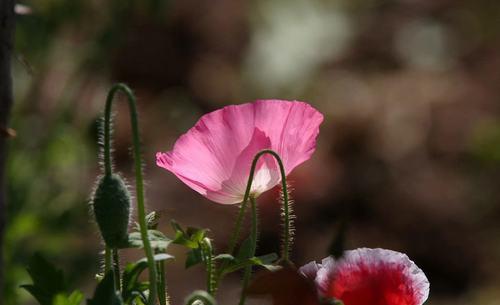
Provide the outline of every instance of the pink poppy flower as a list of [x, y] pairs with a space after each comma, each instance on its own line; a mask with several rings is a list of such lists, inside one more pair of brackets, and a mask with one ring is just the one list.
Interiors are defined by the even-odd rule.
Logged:
[[424, 273], [405, 254], [391, 250], [362, 248], [350, 251], [346, 251], [343, 257], [337, 262], [331, 257], [324, 259], [321, 264], [310, 263], [298, 269], [303, 275], [315, 281], [319, 294], [324, 297], [339, 299], [346, 305], [421, 305], [427, 300], [429, 292], [429, 283]]
[[[310, 158], [316, 147], [316, 139], [324, 116], [307, 103], [296, 101], [270, 100], [259, 100], [252, 103], [228, 106], [205, 115], [186, 133], [177, 140], [172, 151], [156, 153], [156, 161], [157, 165], [170, 171], [191, 188], [211, 200], [223, 204], [232, 204], [241, 202], [244, 195], [252, 161], [255, 155], [263, 149], [272, 149], [280, 155], [287, 175], [297, 166]], [[251, 195], [256, 196], [276, 186], [281, 181], [278, 164], [270, 155], [264, 155], [259, 159], [252, 184]]]

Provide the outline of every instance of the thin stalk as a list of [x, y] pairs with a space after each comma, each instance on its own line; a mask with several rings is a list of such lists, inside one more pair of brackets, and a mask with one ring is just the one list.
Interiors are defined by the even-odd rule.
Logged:
[[206, 268], [207, 278], [206, 277], [207, 292], [214, 297], [216, 289], [215, 271], [215, 267], [213, 259], [213, 248], [209, 238], [204, 238], [200, 245]]
[[149, 290], [148, 305], [154, 305], [157, 293], [157, 277], [156, 266], [153, 253], [148, 236], [144, 197], [144, 189], [142, 169], [141, 158], [141, 149], [135, 96], [130, 88], [124, 84], [119, 83], [114, 85], [109, 92], [107, 97], [105, 111], [104, 142], [104, 153], [105, 175], [110, 174], [112, 169], [111, 164], [111, 142], [110, 138], [111, 128], [111, 108], [115, 93], [121, 90], [127, 97], [130, 113], [130, 118], [132, 130], [133, 147], [133, 151], [135, 167], [136, 192], [138, 220], [140, 228], [141, 236], [148, 264], [149, 272], [149, 281], [150, 285]]
[[281, 261], [285, 262], [289, 262], [289, 258], [291, 234], [290, 230], [291, 228], [291, 218], [288, 204], [289, 200], [288, 195], [288, 186], [286, 180], [286, 172], [282, 161], [279, 155], [274, 150], [266, 149], [257, 153], [254, 158], [251, 167], [245, 193], [240, 209], [235, 227], [229, 243], [228, 253], [233, 253], [237, 241], [240, 233], [247, 202], [249, 198], [254, 175], [257, 163], [260, 157], [265, 154], [270, 154], [275, 158], [278, 164], [280, 171], [283, 195], [284, 206], [283, 207], [283, 215], [284, 229], [282, 233], [283, 235], [283, 243], [281, 257]]
[[158, 296], [160, 304], [161, 305], [166, 305], [168, 304], [167, 300], [166, 289], [165, 266], [164, 261], [159, 261], [157, 264], [159, 275], [158, 292]]
[[107, 274], [108, 271], [111, 270], [112, 264], [112, 252], [111, 248], [110, 248], [106, 246], [105, 248], [104, 259], [104, 274]]
[[[280, 171], [283, 195], [284, 206], [283, 207], [283, 239], [282, 237], [283, 244], [281, 248], [282, 250], [280, 261], [286, 263], [290, 264], [289, 255], [291, 245], [291, 218], [288, 204], [289, 200], [288, 195], [288, 186], [286, 180], [286, 172], [282, 161], [279, 155], [274, 151], [270, 149], [266, 149], [258, 152], [255, 156], [252, 162], [245, 192], [243, 200], [241, 204], [234, 230], [231, 236], [228, 248], [227, 253], [233, 254], [238, 240], [244, 218], [246, 208], [249, 197], [257, 163], [260, 157], [266, 154], [272, 155], [277, 161]], [[224, 262], [220, 268], [220, 272], [217, 277], [216, 286], [217, 286], [222, 276], [222, 272], [225, 266]]]
[[112, 249], [113, 259], [114, 263], [113, 264], [114, 277], [115, 281], [115, 285], [117, 290], [121, 291], [121, 286], [120, 267], [120, 263], [118, 249]]
[[[252, 216], [251, 229], [251, 250], [250, 257], [254, 257], [256, 252], [258, 235], [258, 225], [257, 210], [257, 206], [256, 201], [254, 197], [250, 197], [251, 205]], [[247, 266], [245, 268], [242, 286], [242, 290], [240, 298], [239, 305], [243, 305], [245, 303], [246, 295], [246, 289], [248, 285], [251, 276], [252, 270], [252, 266]]]

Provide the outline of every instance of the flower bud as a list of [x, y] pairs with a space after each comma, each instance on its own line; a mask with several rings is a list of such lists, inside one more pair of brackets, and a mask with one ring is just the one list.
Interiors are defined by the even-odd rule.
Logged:
[[102, 236], [107, 246], [111, 248], [118, 248], [126, 243], [128, 236], [128, 229], [130, 217], [130, 208], [131, 196], [123, 179], [117, 174], [103, 176], [98, 182], [92, 202], [93, 211]]

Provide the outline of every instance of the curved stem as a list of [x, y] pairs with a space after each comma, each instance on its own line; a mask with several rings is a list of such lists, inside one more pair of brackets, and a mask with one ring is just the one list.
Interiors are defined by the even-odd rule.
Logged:
[[[245, 214], [247, 204], [250, 194], [256, 167], [259, 158], [265, 154], [270, 154], [275, 158], [278, 164], [280, 171], [284, 204], [283, 205], [283, 240], [282, 251], [280, 261], [285, 263], [290, 264], [289, 255], [291, 245], [291, 220], [289, 207], [288, 188], [285, 169], [282, 161], [279, 155], [274, 151], [270, 149], [266, 149], [258, 152], [253, 159], [243, 200], [241, 204], [234, 230], [233, 229], [228, 248], [227, 253], [233, 254], [238, 240]], [[216, 280], [216, 286], [217, 286], [223, 274], [219, 273]], [[222, 272], [225, 266], [224, 262], [218, 271]]]
[[150, 243], [148, 236], [146, 218], [144, 198], [144, 191], [142, 169], [140, 150], [140, 140], [135, 96], [130, 88], [124, 84], [119, 83], [114, 85], [109, 92], [107, 97], [105, 111], [104, 142], [104, 155], [105, 175], [110, 174], [112, 170], [111, 163], [111, 145], [110, 141], [111, 125], [111, 108], [114, 96], [117, 91], [122, 91], [127, 97], [130, 113], [130, 118], [132, 130], [133, 146], [133, 151], [135, 166], [136, 191], [138, 220], [140, 228], [142, 241], [144, 246], [144, 250], [146, 255], [149, 269], [149, 279], [150, 289], [149, 293], [148, 304], [155, 305], [157, 290], [157, 275], [153, 252]]
[[121, 291], [121, 286], [120, 267], [120, 263], [119, 258], [118, 249], [112, 249], [113, 259], [114, 263], [113, 264], [114, 277], [115, 281], [115, 285], [117, 290]]
[[283, 206], [283, 220], [284, 224], [283, 237], [283, 243], [281, 257], [281, 261], [285, 262], [289, 262], [289, 258], [291, 234], [290, 230], [291, 228], [291, 220], [289, 208], [288, 187], [286, 180], [286, 172], [282, 161], [279, 155], [274, 150], [266, 149], [257, 153], [254, 158], [251, 167], [246, 189], [239, 213], [235, 228], [231, 237], [227, 254], [233, 252], [240, 233], [247, 202], [249, 198], [254, 175], [257, 163], [260, 157], [265, 154], [270, 154], [275, 158], [278, 164], [280, 171], [284, 205]]
[[[257, 210], [257, 206], [256, 201], [254, 197], [250, 197], [251, 205], [252, 216], [251, 231], [251, 248], [250, 257], [254, 257], [256, 252], [258, 235], [258, 225]], [[240, 298], [239, 305], [243, 305], [245, 303], [246, 295], [246, 289], [248, 285], [251, 275], [252, 270], [252, 266], [247, 266], [245, 268], [242, 286], [242, 290]]]

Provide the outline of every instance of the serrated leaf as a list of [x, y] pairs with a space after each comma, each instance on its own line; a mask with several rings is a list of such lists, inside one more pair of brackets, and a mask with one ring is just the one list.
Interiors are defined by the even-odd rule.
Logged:
[[[139, 282], [139, 277], [142, 272], [148, 267], [147, 258], [142, 258], [135, 263], [131, 263], [127, 264], [122, 274], [122, 297], [126, 304], [130, 304], [133, 299], [139, 298], [143, 302], [147, 301], [144, 291], [148, 290], [149, 286], [147, 282]], [[154, 259], [156, 261], [163, 261], [175, 258], [173, 256], [165, 253], [155, 254]]]
[[192, 227], [188, 227], [186, 231], [186, 232], [189, 237], [191, 241], [199, 243], [205, 238], [207, 230], [205, 229], [201, 229]]
[[124, 305], [119, 295], [116, 290], [114, 280], [114, 275], [113, 271], [108, 271], [101, 282], [97, 286], [95, 290], [93, 298], [87, 300], [87, 305]]
[[[150, 241], [151, 247], [155, 250], [159, 252], [165, 252], [172, 240], [165, 236], [162, 232], [155, 230], [148, 230], [148, 236]], [[131, 232], [128, 237], [128, 246], [126, 247], [133, 248], [143, 248], [143, 244], [141, 234], [140, 232]]]
[[192, 250], [188, 252], [186, 259], [185, 266], [186, 269], [203, 262], [203, 257], [202, 252], [200, 248], [196, 248], [198, 249], [192, 249]]
[[58, 269], [44, 258], [41, 254], [37, 253], [30, 259], [27, 270], [34, 283], [30, 285], [22, 285], [21, 287], [25, 289], [42, 305], [51, 305], [56, 295], [66, 292], [67, 286], [62, 271]]
[[[138, 282], [138, 279], [143, 270], [147, 269], [147, 262], [142, 260], [135, 263], [131, 263], [127, 264], [123, 272], [122, 281], [122, 297], [124, 301], [128, 304], [134, 299], [143, 295], [142, 292], [148, 289], [148, 284], [144, 285], [144, 283]], [[143, 299], [146, 301], [146, 298]]]
[[195, 249], [199, 247], [200, 242], [206, 237], [207, 229], [201, 229], [192, 227], [188, 227], [185, 231], [179, 224], [172, 220], [172, 226], [175, 232], [175, 237], [171, 243], [182, 245], [191, 249]]
[[260, 266], [270, 271], [275, 271], [280, 269], [282, 267], [271, 264], [279, 257], [274, 253], [269, 254], [258, 257], [253, 257], [248, 259], [240, 260], [237, 259], [232, 262], [223, 268], [222, 272], [224, 274], [231, 273], [248, 266]]
[[64, 293], [63, 293], [56, 295], [53, 301], [52, 305], [78, 305], [83, 301], [84, 297], [83, 293], [77, 290], [72, 293], [69, 296]]

